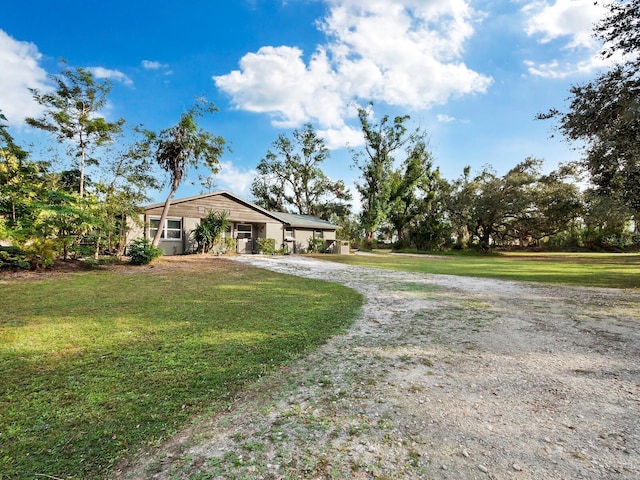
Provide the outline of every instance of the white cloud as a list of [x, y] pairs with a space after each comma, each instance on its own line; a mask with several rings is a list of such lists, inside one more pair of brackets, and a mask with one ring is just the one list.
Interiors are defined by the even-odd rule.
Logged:
[[87, 70], [91, 72], [96, 78], [103, 78], [117, 81], [122, 83], [128, 86], [133, 86], [133, 81], [125, 74], [117, 70], [109, 69], [102, 67], [88, 67]]
[[592, 0], [556, 0], [550, 3], [546, 1], [536, 1], [528, 4], [523, 10], [529, 17], [525, 29], [529, 36], [539, 35], [541, 42], [545, 43], [560, 38], [567, 38], [566, 48], [578, 48], [597, 49], [599, 45], [592, 35], [594, 26], [603, 16], [607, 12], [607, 8], [601, 3], [596, 3]]
[[537, 37], [539, 42], [543, 44], [553, 41], [559, 41], [563, 44], [562, 51], [571, 52], [570, 60], [553, 58], [546, 62], [536, 62], [527, 59], [525, 63], [530, 74], [550, 78], [564, 78], [570, 75], [581, 73], [589, 73], [610, 64], [611, 60], [604, 61], [599, 54], [601, 45], [593, 36], [593, 27], [608, 11], [601, 1], [596, 3], [592, 0], [557, 0], [551, 1], [543, 0], [528, 3], [522, 10], [527, 18], [525, 25], [525, 31], [529, 36]]
[[33, 43], [23, 42], [16, 40], [0, 29], [0, 109], [7, 118], [10, 125], [16, 126], [23, 125], [25, 117], [38, 117], [42, 112], [42, 107], [34, 101], [29, 88], [34, 88], [44, 92], [48, 91], [52, 88], [47, 83], [47, 72], [39, 65], [42, 55]]
[[141, 64], [144, 69], [151, 70], [157, 70], [161, 69], [166, 68], [169, 66], [161, 63], [157, 61], [142, 60]]
[[443, 123], [450, 123], [455, 121], [456, 119], [453, 117], [443, 114], [438, 114], [437, 117], [437, 121]]
[[353, 148], [364, 144], [364, 138], [361, 130], [352, 128], [352, 127], [346, 125], [339, 129], [323, 129], [317, 130], [318, 136], [324, 140], [327, 147], [331, 150], [345, 148]]
[[239, 169], [230, 161], [220, 161], [220, 170], [216, 177], [220, 182], [222, 187], [240, 196], [248, 197], [251, 185], [257, 173], [254, 169], [244, 170]]
[[172, 75], [173, 71], [169, 69], [169, 65], [158, 62], [159, 61], [142, 60], [141, 64], [144, 69], [149, 70], [162, 70], [163, 75]]
[[307, 62], [300, 48], [285, 46], [267, 46], [246, 55], [239, 62], [239, 69], [214, 78], [217, 87], [229, 95], [238, 109], [271, 115], [273, 124], [282, 127], [296, 127], [307, 121], [317, 123], [331, 146], [344, 146], [345, 141], [355, 142], [355, 136], [344, 120], [355, 115], [350, 105], [354, 100], [383, 102], [390, 105], [422, 109], [445, 103], [452, 97], [468, 94], [485, 92], [491, 82], [489, 78], [469, 69], [462, 61], [464, 44], [473, 33], [472, 23], [477, 17], [464, 0], [452, 0], [448, 2], [426, 2], [422, 0], [373, 0], [366, 2], [355, 0], [328, 0], [329, 14], [317, 24], [327, 36], [329, 42], [318, 46]]

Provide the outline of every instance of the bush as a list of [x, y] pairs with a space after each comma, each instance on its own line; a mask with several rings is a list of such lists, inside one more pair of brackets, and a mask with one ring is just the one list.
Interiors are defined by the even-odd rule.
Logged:
[[235, 252], [236, 250], [236, 241], [234, 238], [230, 237], [225, 237], [227, 238], [224, 238], [222, 243], [224, 252], [223, 253], [231, 252]]
[[154, 246], [150, 240], [142, 238], [133, 241], [128, 248], [128, 252], [130, 259], [130, 263], [134, 265], [146, 265], [155, 259], [163, 255], [163, 252], [161, 248]]
[[30, 269], [30, 264], [25, 256], [24, 252], [19, 247], [13, 246], [4, 246], [0, 248], [0, 269], [10, 269], [14, 270], [23, 269]]
[[272, 255], [276, 252], [275, 245], [275, 240], [271, 238], [260, 238], [257, 240], [258, 246], [258, 251], [268, 255]]
[[209, 253], [219, 240], [222, 234], [227, 228], [229, 224], [226, 212], [216, 212], [212, 210], [200, 222], [192, 232], [193, 237], [197, 245], [197, 253]]
[[37, 238], [23, 245], [22, 249], [27, 260], [33, 270], [37, 270], [39, 268], [46, 268], [52, 266], [58, 254], [58, 245], [53, 239], [43, 239]]
[[324, 251], [324, 240], [320, 238], [310, 238], [308, 244], [308, 251], [311, 253], [323, 253]]

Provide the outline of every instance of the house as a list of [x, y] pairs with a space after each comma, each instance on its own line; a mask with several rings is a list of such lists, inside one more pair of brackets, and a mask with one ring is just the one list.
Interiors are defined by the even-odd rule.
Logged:
[[[325, 252], [348, 253], [348, 248], [340, 247], [341, 242], [336, 241], [336, 230], [338, 226], [314, 216], [289, 214], [268, 211], [227, 191], [218, 191], [212, 193], [172, 200], [159, 245], [166, 255], [176, 255], [195, 251], [196, 245], [190, 233], [211, 210], [218, 212], [226, 212], [230, 225], [228, 229], [223, 235], [226, 239], [230, 237], [236, 240], [236, 252], [242, 254], [248, 254], [257, 252], [257, 240], [261, 238], [271, 238], [275, 240], [276, 249], [285, 248], [291, 253], [304, 253], [308, 250], [309, 240], [319, 238], [323, 240]], [[128, 240], [143, 237], [152, 239], [159, 226], [159, 220], [164, 206], [163, 202], [143, 207], [139, 224], [132, 222]]]

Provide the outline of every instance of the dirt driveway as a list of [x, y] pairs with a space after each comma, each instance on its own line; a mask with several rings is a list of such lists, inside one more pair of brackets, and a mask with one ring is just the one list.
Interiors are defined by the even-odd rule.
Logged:
[[236, 260], [284, 273], [334, 281], [356, 289], [367, 297], [361, 316], [346, 334], [335, 338], [311, 356], [299, 360], [257, 384], [228, 411], [177, 436], [165, 448], [127, 475], [136, 478], [307, 479], [339, 478], [418, 479], [509, 479], [640, 478], [640, 291], [548, 286], [483, 279], [404, 273], [348, 266], [300, 257], [245, 256]]

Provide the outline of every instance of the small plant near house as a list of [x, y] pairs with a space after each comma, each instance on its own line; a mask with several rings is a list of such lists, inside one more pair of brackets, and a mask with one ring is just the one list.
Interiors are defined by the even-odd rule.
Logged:
[[130, 259], [130, 263], [134, 265], [146, 265], [155, 259], [163, 255], [162, 249], [153, 245], [149, 239], [136, 239], [128, 246], [128, 252]]
[[259, 238], [257, 241], [258, 245], [258, 249], [259, 253], [262, 253], [268, 255], [272, 255], [276, 253], [275, 240], [271, 238]]
[[222, 234], [228, 227], [229, 223], [226, 212], [220, 212], [210, 211], [200, 222], [192, 232], [192, 235], [197, 245], [196, 249], [198, 253], [209, 253], [220, 240]]
[[233, 237], [228, 237], [223, 239], [222, 244], [223, 249], [223, 253], [228, 252], [235, 252], [236, 248], [236, 241]]
[[308, 251], [311, 253], [323, 253], [324, 251], [324, 240], [320, 238], [311, 238], [313, 239], [309, 239], [308, 246]]

